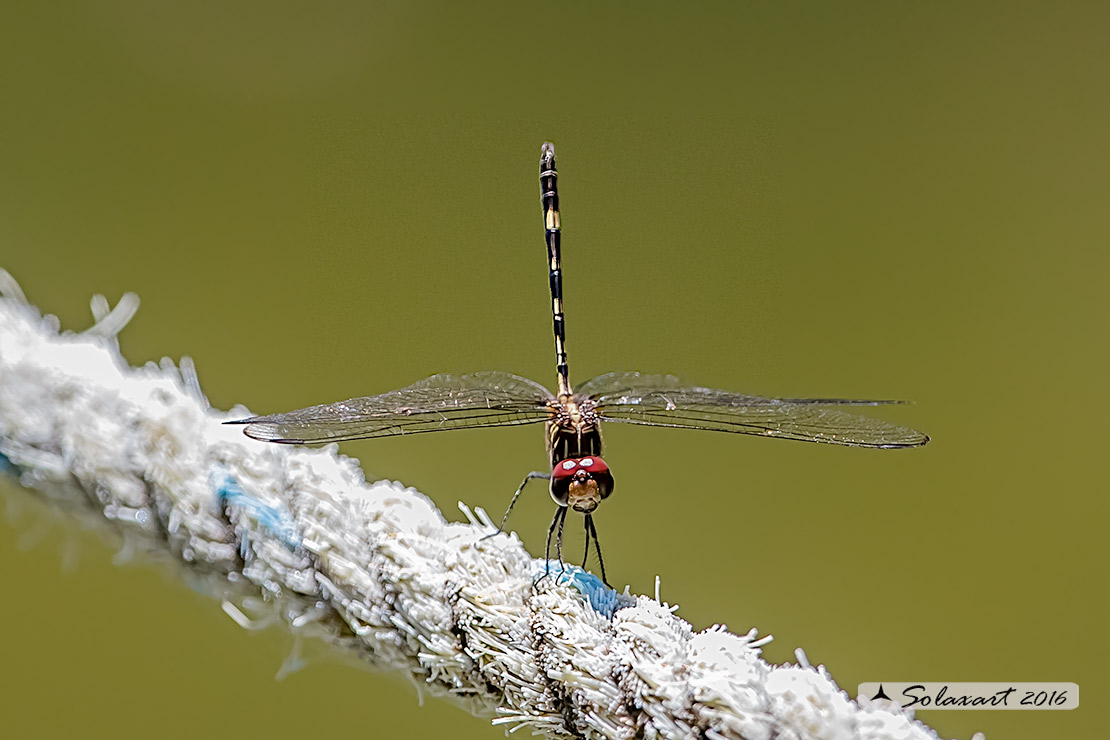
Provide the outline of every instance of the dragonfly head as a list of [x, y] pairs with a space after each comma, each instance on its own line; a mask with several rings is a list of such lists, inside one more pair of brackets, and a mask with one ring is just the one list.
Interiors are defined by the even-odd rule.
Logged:
[[601, 502], [611, 494], [615, 482], [607, 465], [599, 456], [561, 460], [553, 469], [550, 488], [553, 499], [561, 506], [568, 506], [579, 513], [588, 514], [595, 510]]

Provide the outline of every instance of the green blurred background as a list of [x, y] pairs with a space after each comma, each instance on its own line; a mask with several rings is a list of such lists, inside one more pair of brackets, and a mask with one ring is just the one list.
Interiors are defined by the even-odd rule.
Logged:
[[[650, 594], [658, 573], [664, 598], [698, 629], [717, 623], [776, 635], [765, 655], [781, 663], [800, 645], [854, 696], [857, 682], [877, 680], [1078, 681], [1086, 702], [1075, 712], [920, 712], [944, 737], [1096, 737], [1107, 657], [1105, 567], [1106, 484], [1100, 459], [1106, 419], [1109, 61], [1104, 6], [1015, 3], [723, 4], [693, 8], [673, 3], [159, 3], [6, 3], [0, 12], [0, 264], [20, 280], [33, 301], [72, 328], [87, 327], [89, 295], [139, 292], [144, 306], [121, 339], [131, 363], [190, 354], [214, 405], [270, 412], [393, 389], [436, 372], [502, 369], [552, 383], [553, 358], [537, 178], [539, 143], [553, 139], [559, 152], [570, 367], [575, 381], [617, 368], [672, 372], [698, 384], [763, 394], [904, 397], [918, 402], [885, 415], [933, 435], [928, 448], [902, 452], [867, 451], [671, 430], [607, 426], [607, 454], [619, 486], [598, 517], [611, 580]], [[419, 705], [411, 685], [329, 659], [275, 682], [292, 640], [284, 630], [248, 634], [166, 568], [111, 565], [113, 547], [51, 515], [7, 483], [0, 546], [4, 586], [0, 732], [5, 738], [328, 736], [494, 738], [502, 732], [440, 700]], [[458, 499], [499, 514], [523, 473], [544, 466], [540, 430], [528, 427], [346, 444], [372, 478], [393, 477], [427, 492], [455, 520]], [[511, 523], [534, 553], [541, 551], [552, 504], [540, 489], [522, 500]]]

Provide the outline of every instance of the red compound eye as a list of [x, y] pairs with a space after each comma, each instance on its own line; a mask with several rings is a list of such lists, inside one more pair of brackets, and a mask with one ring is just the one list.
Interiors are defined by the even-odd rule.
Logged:
[[583, 470], [591, 474], [606, 473], [610, 470], [607, 465], [600, 457], [594, 456], [575, 459], [569, 459], [559, 462], [552, 471], [552, 477], [557, 480], [573, 477], [579, 470]]
[[600, 473], [609, 471], [607, 464], [599, 457], [595, 456], [578, 459], [578, 466], [586, 470], [591, 473]]
[[552, 472], [552, 477], [557, 480], [571, 477], [579, 470], [579, 465], [577, 459], [569, 459], [560, 462], [555, 466]]

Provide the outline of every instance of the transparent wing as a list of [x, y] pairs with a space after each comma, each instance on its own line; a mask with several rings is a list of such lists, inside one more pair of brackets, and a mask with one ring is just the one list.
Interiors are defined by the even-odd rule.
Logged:
[[626, 423], [719, 431], [861, 447], [896, 448], [919, 446], [929, 442], [927, 436], [915, 430], [872, 418], [839, 410], [840, 406], [875, 406], [905, 403], [901, 401], [815, 398], [768, 398], [684, 385], [676, 377], [635, 373], [611, 373], [588, 380], [574, 389], [576, 397], [593, 399], [601, 420]]
[[407, 387], [378, 395], [309, 407], [285, 413], [253, 417], [228, 423], [246, 424], [245, 433], [252, 438], [279, 443], [304, 443], [337, 441], [456, 429], [538, 423], [549, 418], [547, 402], [553, 399], [552, 394], [540, 384], [512, 374], [499, 372], [481, 372], [470, 374], [443, 374], [433, 376]]

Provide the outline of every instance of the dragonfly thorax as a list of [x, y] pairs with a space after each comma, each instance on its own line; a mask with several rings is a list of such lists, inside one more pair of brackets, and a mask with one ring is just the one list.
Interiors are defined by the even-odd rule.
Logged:
[[547, 423], [547, 447], [552, 467], [564, 460], [589, 456], [600, 456], [602, 451], [602, 440], [596, 412], [596, 406], [590, 399], [580, 403], [574, 396], [563, 395], [547, 403], [550, 417]]
[[552, 472], [550, 489], [552, 497], [560, 506], [569, 507], [583, 514], [589, 514], [612, 492], [614, 481], [607, 464], [599, 456], [588, 456], [581, 458], [573, 458], [564, 460], [555, 465]]

